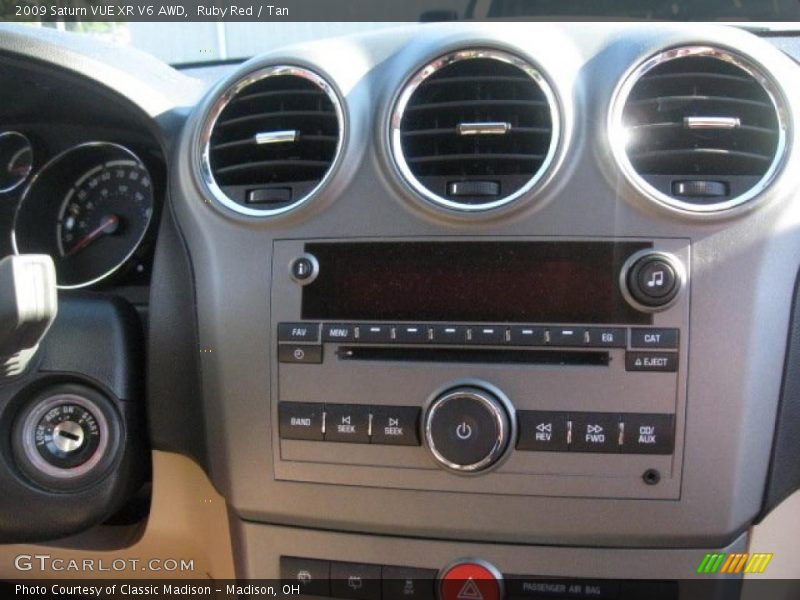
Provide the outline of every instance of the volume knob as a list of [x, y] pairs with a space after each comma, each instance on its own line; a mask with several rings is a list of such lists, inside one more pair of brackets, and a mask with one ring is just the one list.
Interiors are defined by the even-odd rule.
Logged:
[[502, 457], [508, 447], [512, 434], [513, 422], [506, 404], [495, 394], [481, 387], [465, 386], [452, 389], [437, 397], [429, 406], [423, 422], [425, 439], [430, 452], [439, 465], [449, 470], [462, 473], [476, 473], [491, 467]]

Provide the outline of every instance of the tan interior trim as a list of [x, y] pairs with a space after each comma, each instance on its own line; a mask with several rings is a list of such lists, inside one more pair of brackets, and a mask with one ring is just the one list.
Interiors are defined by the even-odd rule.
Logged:
[[[143, 532], [130, 546], [116, 550], [85, 549], [47, 545], [18, 544], [0, 545], [0, 579], [85, 578], [194, 578], [233, 579], [234, 571], [228, 517], [224, 499], [214, 489], [203, 470], [195, 463], [182, 455], [158, 451], [152, 453], [153, 467], [153, 486], [151, 512]], [[39, 559], [31, 561], [34, 567], [27, 571], [19, 571], [14, 564], [18, 555], [48, 555], [52, 558], [66, 561], [75, 560], [79, 566], [86, 560], [94, 561], [94, 570], [39, 570]], [[193, 561], [193, 571], [152, 571], [142, 567], [152, 559], [161, 560], [154, 567], [163, 569], [167, 559]], [[116, 560], [139, 560], [136, 567], [126, 565], [125, 570], [97, 571], [100, 560], [107, 568]]]

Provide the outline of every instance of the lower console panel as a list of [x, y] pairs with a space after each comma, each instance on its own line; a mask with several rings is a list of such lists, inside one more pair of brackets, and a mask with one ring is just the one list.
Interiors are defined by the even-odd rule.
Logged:
[[[698, 566], [709, 549], [606, 549], [529, 546], [459, 542], [354, 534], [250, 523], [233, 519], [232, 528], [237, 559], [237, 578], [281, 579], [286, 583], [298, 585], [310, 595], [358, 600], [428, 600], [449, 595], [439, 587], [461, 562], [487, 567], [502, 579], [499, 597], [532, 600], [539, 598], [602, 598], [621, 600], [731, 599], [740, 597], [740, 579], [697, 575]], [[744, 534], [728, 546], [713, 551], [729, 553], [746, 551], [747, 538]], [[490, 595], [479, 585], [478, 594], [488, 600]], [[452, 597], [459, 598], [458, 589]], [[413, 583], [407, 587], [406, 578]]]

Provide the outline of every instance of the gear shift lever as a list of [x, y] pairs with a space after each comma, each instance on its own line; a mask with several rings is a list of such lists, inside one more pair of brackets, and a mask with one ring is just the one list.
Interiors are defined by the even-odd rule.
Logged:
[[52, 259], [46, 255], [11, 255], [0, 260], [0, 379], [20, 374], [24, 371], [30, 359], [34, 356], [40, 342], [56, 317], [58, 305], [55, 268]]

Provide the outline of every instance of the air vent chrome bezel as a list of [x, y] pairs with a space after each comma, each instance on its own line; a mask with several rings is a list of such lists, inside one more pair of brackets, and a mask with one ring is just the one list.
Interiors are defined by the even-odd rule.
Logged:
[[[681, 45], [664, 50], [634, 65], [621, 79], [612, 97], [608, 119], [608, 143], [613, 157], [626, 179], [638, 193], [661, 207], [684, 215], [709, 216], [724, 214], [743, 208], [758, 197], [769, 188], [783, 167], [787, 154], [787, 143], [789, 132], [789, 119], [786, 99], [780, 87], [768, 74], [768, 70], [751, 58], [730, 49], [709, 45]], [[632, 165], [626, 150], [627, 132], [623, 122], [623, 113], [631, 91], [643, 76], [657, 66], [672, 60], [697, 56], [715, 58], [735, 65], [752, 77], [766, 92], [775, 110], [778, 127], [778, 138], [773, 161], [759, 181], [745, 193], [721, 202], [704, 204], [696, 204], [678, 199], [657, 189], [645, 180]]]
[[[412, 76], [403, 83], [390, 113], [388, 132], [389, 146], [392, 164], [402, 180], [419, 196], [433, 206], [461, 213], [480, 213], [508, 206], [532, 191], [550, 175], [561, 143], [562, 123], [562, 113], [559, 100], [552, 86], [539, 68], [516, 55], [499, 49], [479, 47], [457, 50], [438, 57], [416, 70]], [[401, 123], [410, 99], [423, 82], [438, 71], [456, 62], [479, 58], [495, 60], [515, 66], [528, 75], [535, 84], [539, 86], [549, 105], [551, 122], [551, 136], [548, 150], [539, 168], [522, 188], [509, 195], [486, 203], [462, 203], [445, 198], [433, 192], [413, 174], [403, 152]]]
[[[238, 214], [253, 217], [276, 217], [295, 210], [310, 201], [331, 179], [341, 161], [346, 129], [344, 104], [335, 88], [325, 77], [305, 67], [294, 65], [281, 64], [263, 67], [242, 76], [229, 85], [211, 105], [203, 119], [199, 134], [199, 142], [198, 171], [205, 189], [217, 203]], [[283, 207], [272, 209], [260, 209], [247, 207], [235, 201], [225, 194], [214, 178], [210, 157], [210, 140], [218, 119], [221, 114], [231, 101], [245, 88], [264, 79], [276, 76], [293, 76], [303, 78], [313, 83], [327, 95], [334, 108], [338, 124], [338, 139], [332, 161], [324, 175], [314, 187], [299, 199]]]

